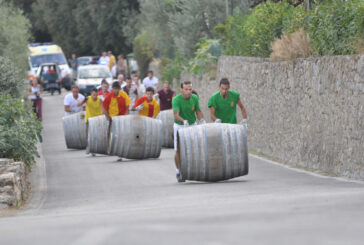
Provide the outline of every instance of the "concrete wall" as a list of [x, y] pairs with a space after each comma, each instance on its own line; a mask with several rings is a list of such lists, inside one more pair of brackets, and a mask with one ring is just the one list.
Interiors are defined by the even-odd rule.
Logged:
[[[272, 62], [266, 59], [224, 56], [219, 59], [217, 76], [217, 80], [206, 78], [200, 79], [183, 74], [181, 80], [192, 80], [195, 88], [200, 96], [200, 102], [206, 119], [210, 119], [207, 104], [209, 96], [218, 89], [218, 82], [221, 77], [227, 77], [231, 82], [231, 88], [241, 93], [241, 98], [247, 110], [249, 121], [248, 144], [249, 148], [278, 159], [301, 166], [322, 170], [331, 173], [358, 179], [364, 179], [364, 55], [359, 56], [345, 56], [310, 58], [284, 62]], [[238, 112], [240, 120], [242, 114]]]

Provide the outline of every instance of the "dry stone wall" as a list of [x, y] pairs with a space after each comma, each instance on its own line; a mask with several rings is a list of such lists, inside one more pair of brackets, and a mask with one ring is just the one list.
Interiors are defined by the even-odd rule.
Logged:
[[21, 162], [15, 162], [9, 159], [0, 159], [0, 208], [16, 207], [24, 203], [26, 196], [27, 191], [29, 187], [26, 178], [27, 176], [25, 164]]
[[[205, 117], [209, 119], [209, 112], [207, 106], [208, 99], [213, 92], [217, 91], [219, 78], [226, 77], [231, 81], [231, 88], [240, 92], [243, 103], [247, 109], [249, 121], [248, 144], [249, 148], [278, 159], [301, 166], [325, 171], [330, 173], [357, 179], [364, 179], [364, 54], [356, 56], [341, 56], [300, 59], [294, 61], [276, 62], [264, 59], [224, 56], [220, 57], [218, 64], [217, 79], [204, 78], [200, 79], [183, 74], [181, 80], [193, 80], [194, 88], [199, 93], [201, 106]], [[237, 113], [241, 120], [241, 112]]]

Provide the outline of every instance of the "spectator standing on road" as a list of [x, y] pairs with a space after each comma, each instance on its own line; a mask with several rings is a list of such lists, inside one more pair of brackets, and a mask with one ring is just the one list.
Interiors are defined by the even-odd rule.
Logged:
[[115, 56], [113, 55], [111, 51], [108, 51], [109, 62], [108, 63], [109, 70], [111, 71], [113, 66], [115, 65], [116, 61]]
[[88, 122], [88, 118], [99, 116], [102, 114], [101, 105], [101, 100], [99, 96], [98, 98], [98, 90], [95, 88], [94, 87], [91, 91], [91, 95], [87, 97], [82, 101], [78, 102], [77, 106], [81, 106], [84, 104], [86, 104], [86, 111], [85, 120], [86, 124]]
[[141, 83], [141, 82], [137, 74], [136, 73], [132, 75], [133, 84], [136, 86], [138, 94], [138, 98], [139, 98], [145, 95], [146, 89], [144, 85], [142, 84]]
[[84, 100], [86, 98], [81, 94], [79, 92], [79, 87], [75, 85], [72, 88], [72, 93], [69, 94], [65, 96], [64, 100], [64, 104], [65, 116], [70, 115], [74, 113], [80, 112], [83, 110], [83, 106], [78, 106], [78, 103]]
[[106, 55], [108, 54], [104, 51], [103, 53], [102, 51], [102, 55], [99, 59], [98, 63], [101, 65], [107, 66], [108, 68], [109, 62], [109, 56]]
[[159, 83], [158, 78], [153, 75], [153, 71], [148, 71], [148, 75], [147, 77], [143, 79], [143, 84], [146, 88], [151, 87], [155, 88], [153, 89], [156, 90], [157, 90], [159, 84], [157, 83]]
[[128, 74], [128, 68], [125, 60], [124, 59], [123, 55], [119, 55], [118, 58], [117, 64], [114, 66], [113, 66], [112, 70], [111, 70], [114, 77], [118, 77], [121, 73], [125, 78]]
[[77, 54], [72, 54], [72, 58], [71, 62], [72, 72], [73, 79], [76, 79], [77, 76], [78, 62], [76, 55]]
[[42, 121], [42, 98], [41, 100], [42, 87], [39, 85], [38, 80], [35, 76], [32, 80], [28, 89], [28, 97], [31, 101], [33, 105], [33, 110], [36, 114], [39, 121]]
[[127, 94], [123, 91], [121, 90], [120, 83], [115, 81], [112, 85], [112, 92], [109, 93], [106, 97], [102, 105], [103, 111], [103, 112], [110, 121], [110, 117], [121, 115], [126, 115], [129, 113], [129, 109], [128, 109], [131, 103], [130, 99]]
[[192, 83], [189, 81], [184, 81], [181, 85], [181, 94], [175, 96], [172, 100], [172, 106], [174, 114], [174, 127], [173, 125], [174, 133], [174, 149], [176, 153], [175, 156], [176, 173], [176, 177], [178, 182], [184, 182], [180, 174], [177, 151], [178, 147], [177, 142], [177, 132], [180, 128], [192, 126], [197, 125], [196, 120], [196, 115], [201, 125], [207, 122], [203, 119], [203, 115], [201, 111], [198, 97], [194, 94], [192, 94]]
[[137, 88], [133, 83], [132, 85], [132, 81], [131, 77], [127, 77], [126, 81], [126, 85], [122, 88], [124, 92], [126, 92], [131, 100], [131, 104], [134, 104], [137, 99], [138, 99], [138, 95]]
[[161, 111], [171, 109], [172, 107], [172, 99], [175, 95], [175, 91], [171, 89], [170, 90], [170, 86], [169, 82], [165, 82], [163, 85], [163, 89], [159, 90], [158, 92], [160, 104]]
[[98, 95], [100, 98], [102, 102], [103, 102], [105, 98], [108, 94], [110, 92], [109, 89], [109, 85], [108, 83], [104, 78], [101, 83], [101, 88], [98, 93]]
[[160, 112], [160, 107], [156, 99], [154, 98], [153, 97], [155, 92], [153, 88], [149, 86], [146, 90], [146, 95], [141, 97], [135, 101], [133, 108], [138, 111], [138, 115], [150, 117], [155, 118]]
[[221, 78], [219, 85], [219, 91], [213, 94], [210, 98], [208, 102], [208, 107], [210, 108], [210, 112], [211, 118], [214, 122], [218, 122], [235, 124], [237, 123], [236, 112], [236, 106], [237, 104], [240, 108], [244, 119], [240, 122], [247, 128], [248, 127], [247, 116], [246, 110], [240, 99], [240, 95], [237, 91], [230, 90], [230, 81], [226, 78]]
[[124, 86], [126, 86], [126, 82], [124, 80], [124, 75], [123, 74], [119, 74], [117, 78], [118, 81], [122, 89]]

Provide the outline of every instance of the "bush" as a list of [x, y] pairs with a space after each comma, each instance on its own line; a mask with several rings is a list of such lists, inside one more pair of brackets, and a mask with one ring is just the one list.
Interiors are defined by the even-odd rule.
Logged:
[[133, 44], [133, 47], [134, 57], [138, 64], [139, 74], [139, 76], [143, 78], [147, 76], [148, 71], [149, 67], [149, 64], [152, 60], [154, 56], [154, 53], [153, 55], [155, 45], [151, 38], [149, 38], [150, 36], [147, 32], [143, 31], [142, 33], [135, 37]]
[[0, 158], [10, 158], [18, 161], [22, 161], [29, 167], [35, 160], [34, 156], [38, 156], [36, 145], [38, 139], [41, 140], [41, 124], [36, 118], [35, 114], [30, 110], [30, 105], [22, 102], [21, 98], [14, 98], [9, 95], [0, 95]]
[[177, 55], [175, 59], [171, 60], [167, 58], [163, 58], [161, 63], [162, 63], [161, 67], [162, 75], [161, 80], [163, 81], [167, 81], [171, 84], [175, 78], [176, 79], [178, 80], [180, 79], [180, 75], [183, 70], [185, 67], [185, 65], [186, 61], [179, 55]]
[[13, 97], [20, 97], [24, 88], [24, 77], [22, 73], [9, 58], [3, 57], [0, 56], [0, 94], [8, 94], [12, 96]]
[[309, 36], [305, 32], [302, 28], [298, 31], [285, 35], [280, 39], [275, 40], [271, 45], [273, 52], [271, 53], [270, 58], [275, 61], [286, 60], [308, 57], [310, 54], [311, 47], [310, 46], [311, 40]]
[[312, 47], [315, 52], [320, 55], [343, 55], [356, 53], [354, 52], [361, 47], [354, 48], [360, 39], [364, 38], [364, 1], [360, 0], [343, 1], [339, 0], [331, 0], [329, 1], [325, 1], [314, 7], [314, 10], [310, 12], [308, 25], [307, 28], [309, 34], [312, 39]]

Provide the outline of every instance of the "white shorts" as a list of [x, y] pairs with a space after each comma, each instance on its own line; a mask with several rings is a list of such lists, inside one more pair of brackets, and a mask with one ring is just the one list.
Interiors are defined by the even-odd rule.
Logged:
[[[178, 147], [177, 142], [178, 144], [177, 139], [177, 133], [178, 129], [184, 128], [187, 126], [181, 125], [174, 123], [173, 127], [174, 131], [174, 151], [177, 151]], [[193, 124], [186, 127], [189, 127], [194, 126], [198, 124], [196, 122]]]

